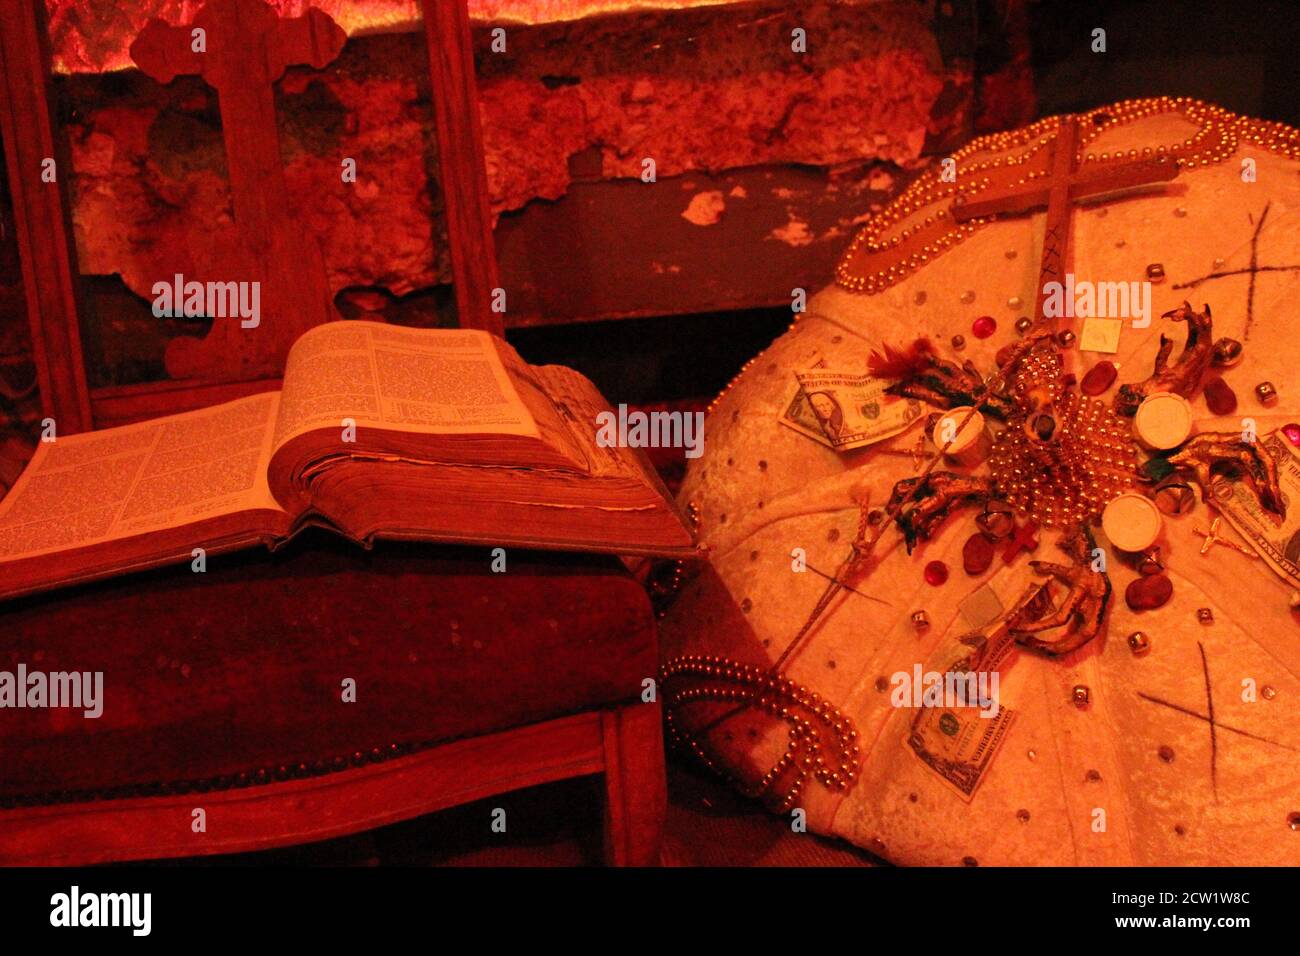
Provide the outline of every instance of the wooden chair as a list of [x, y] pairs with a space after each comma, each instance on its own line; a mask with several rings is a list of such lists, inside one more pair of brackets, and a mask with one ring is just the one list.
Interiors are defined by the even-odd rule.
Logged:
[[[656, 626], [645, 590], [614, 560], [581, 556], [511, 552], [507, 574], [492, 573], [486, 550], [393, 543], [366, 552], [322, 533], [304, 536], [277, 554], [247, 552], [213, 561], [204, 575], [173, 567], [23, 599], [0, 606], [0, 669], [103, 672], [103, 714], [95, 720], [69, 709], [1, 709], [0, 864], [68, 864], [240, 852], [341, 836], [519, 788], [583, 775], [604, 775], [606, 860], [617, 865], [656, 863], [666, 798], [659, 704], [641, 702], [643, 682], [657, 673]], [[353, 681], [355, 701], [345, 700], [344, 681]]]
[[[0, 604], [0, 669], [104, 671], [107, 704], [98, 721], [64, 710], [0, 710], [0, 864], [70, 864], [225, 853], [267, 848], [356, 832], [516, 788], [582, 775], [604, 774], [606, 859], [618, 865], [656, 863], [666, 800], [659, 705], [640, 701], [644, 681], [656, 674], [658, 659], [654, 615], [642, 589], [613, 558], [510, 553], [508, 574], [491, 574], [487, 556], [471, 549], [389, 544], [367, 553], [338, 541], [308, 537], [273, 555], [252, 552], [220, 558], [201, 576], [181, 566]], [[185, 382], [99, 398], [87, 387], [78, 332], [75, 258], [67, 222], [66, 175], [57, 189], [35, 189], [30, 173], [44, 156], [60, 155], [45, 89], [48, 61], [41, 0], [18, 0], [0, 6], [0, 84], [11, 108], [1, 112], [44, 409], [63, 434], [229, 398], [238, 393]], [[424, 0], [452, 261], [461, 325], [503, 331], [488, 302], [497, 282], [465, 1]], [[341, 701], [343, 679], [356, 680], [356, 703]]]

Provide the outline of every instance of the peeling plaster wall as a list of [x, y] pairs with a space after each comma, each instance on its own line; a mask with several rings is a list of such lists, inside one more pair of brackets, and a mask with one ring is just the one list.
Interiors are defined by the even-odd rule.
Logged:
[[[637, 177], [651, 157], [660, 179], [771, 164], [795, 164], [826, 168], [853, 162], [883, 162], [905, 168], [964, 139], [973, 125], [973, 5], [884, 0], [471, 0], [491, 205], [497, 215], [565, 196], [573, 182]], [[132, 68], [125, 49], [151, 16], [187, 23], [202, 5], [194, 0], [47, 0], [56, 65], [56, 116], [71, 148], [74, 234], [80, 266], [97, 307], [87, 307], [82, 323], [92, 384], [122, 384], [155, 378], [162, 347], [180, 328], [148, 319], [145, 303], [157, 278], [184, 270], [189, 246], [230, 216], [221, 123], [215, 92], [194, 76], [161, 87]], [[292, 68], [277, 86], [277, 112], [287, 181], [299, 215], [322, 242], [331, 288], [364, 310], [367, 302], [444, 288], [449, 278], [424, 41], [414, 0], [316, 0], [352, 34], [340, 58], [323, 72]], [[1, 277], [0, 343], [11, 380], [31, 365], [17, 273]], [[103, 307], [98, 290], [121, 285], [142, 299]], [[793, 221], [766, 239], [796, 245], [807, 240]], [[808, 31], [808, 53], [792, 53], [789, 33], [796, 25]], [[508, 52], [491, 51], [491, 28], [507, 23]], [[341, 158], [357, 160], [358, 183], [340, 184]], [[302, 13], [303, 0], [273, 3], [286, 16]]]
[[[480, 89], [489, 186], [494, 213], [518, 209], [535, 199], [560, 199], [570, 185], [572, 157], [594, 149], [603, 178], [638, 177], [648, 156], [661, 177], [771, 163], [824, 165], [871, 158], [910, 165], [937, 131], [953, 134], [970, 124], [962, 101], [943, 115], [935, 111], [943, 90], [970, 84], [968, 75], [945, 68], [920, 9], [909, 3], [843, 8], [814, 3], [741, 21], [712, 14], [651, 14], [615, 22], [555, 24], [521, 31], [507, 57], [488, 52], [489, 36], [479, 37]], [[332, 289], [377, 285], [398, 296], [449, 280], [423, 39], [414, 33], [353, 38], [335, 64], [323, 72], [292, 69], [278, 86], [281, 145], [291, 197], [300, 197], [298, 212], [322, 239]], [[133, 71], [59, 78], [75, 173], [74, 222], [81, 271], [120, 277], [133, 292], [145, 297], [155, 281], [182, 268], [191, 239], [230, 217], [221, 124], [215, 93], [197, 78], [181, 77], [165, 87]], [[789, 23], [802, 23], [816, 39], [805, 56], [789, 52]], [[343, 157], [357, 160], [358, 182], [344, 186], [339, 175]]]

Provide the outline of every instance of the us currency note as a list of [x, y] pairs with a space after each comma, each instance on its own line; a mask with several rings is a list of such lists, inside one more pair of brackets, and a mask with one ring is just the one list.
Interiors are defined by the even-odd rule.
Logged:
[[1276, 432], [1259, 439], [1265, 451], [1271, 454], [1278, 467], [1279, 484], [1288, 515], [1283, 519], [1263, 509], [1253, 491], [1244, 482], [1223, 480], [1216, 482], [1212, 491], [1217, 506], [1226, 520], [1260, 556], [1271, 569], [1294, 587], [1300, 588], [1300, 458], [1280, 433]]
[[[994, 716], [987, 716], [979, 706], [926, 706], [919, 709], [912, 723], [908, 743], [914, 753], [946, 783], [969, 801], [986, 775], [1015, 716], [1013, 710], [999, 705]], [[957, 674], [995, 671], [1014, 647], [1014, 639], [1004, 630], [977, 646], [974, 654], [951, 663], [949, 672]]]
[[[819, 422], [801, 386], [796, 378], [792, 391], [784, 404], [784, 410], [780, 419], [780, 423], [829, 448], [833, 446], [821, 429]], [[810, 367], [816, 369], [824, 368], [826, 364], [823, 358]]]
[[[911, 725], [907, 743], [915, 754], [966, 801], [970, 801], [987, 773], [1014, 720], [1015, 712], [1000, 704], [991, 718], [977, 706], [927, 706], [920, 708]], [[947, 671], [954, 674], [989, 673], [999, 670], [1016, 649], [1014, 626], [1022, 620], [1035, 621], [1052, 608], [1051, 584], [1030, 584], [1016, 604], [988, 632], [976, 631], [957, 639], [971, 651], [950, 665]]]
[[991, 718], [982, 717], [978, 707], [959, 708], [923, 708], [914, 720], [909, 743], [915, 753], [966, 801], [970, 801], [992, 762], [1014, 719], [1014, 712], [1004, 706]]
[[816, 431], [823, 442], [838, 451], [850, 450], [879, 442], [903, 432], [923, 414], [919, 401], [889, 395], [884, 392], [890, 383], [865, 372], [846, 372], [820, 368], [795, 373], [801, 389], [788, 405], [782, 421], [804, 434]]

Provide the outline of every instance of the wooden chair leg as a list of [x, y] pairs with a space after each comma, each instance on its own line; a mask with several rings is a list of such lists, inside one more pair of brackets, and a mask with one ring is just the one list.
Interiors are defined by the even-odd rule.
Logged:
[[645, 866], [658, 864], [667, 802], [660, 704], [656, 703], [635, 703], [603, 713], [605, 780], [605, 856], [607, 864], [619, 866]]

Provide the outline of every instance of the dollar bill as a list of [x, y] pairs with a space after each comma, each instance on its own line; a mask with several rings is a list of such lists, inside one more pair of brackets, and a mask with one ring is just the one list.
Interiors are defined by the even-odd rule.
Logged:
[[1277, 431], [1259, 439], [1265, 451], [1271, 454], [1278, 467], [1278, 480], [1287, 513], [1285, 520], [1264, 510], [1251, 488], [1243, 482], [1222, 480], [1216, 482], [1212, 490], [1216, 504], [1227, 522], [1238, 532], [1272, 570], [1300, 590], [1300, 457]]
[[[919, 709], [910, 728], [908, 744], [915, 754], [968, 803], [987, 774], [1014, 720], [1015, 712], [1001, 705], [993, 716], [988, 716], [981, 707], [926, 706]], [[1013, 626], [1022, 620], [1035, 621], [1052, 608], [1051, 584], [1031, 584], [1012, 608], [986, 629], [976, 630], [957, 639], [969, 651], [949, 665], [948, 673], [960, 674], [997, 672], [1017, 648]]]
[[965, 800], [970, 801], [984, 778], [1010, 727], [1015, 715], [1009, 708], [1001, 707], [993, 717], [983, 716], [979, 707], [923, 707], [913, 721], [908, 743], [915, 753]]
[[[978, 706], [924, 706], [919, 709], [911, 725], [908, 742], [914, 753], [946, 783], [969, 802], [986, 774], [1016, 714], [1001, 705], [991, 717]], [[951, 663], [947, 673], [960, 674], [996, 671], [1014, 648], [1014, 639], [1004, 625], [987, 638], [977, 633], [960, 640], [972, 648], [972, 653]]]
[[822, 431], [813, 410], [801, 388], [797, 386], [785, 404], [785, 409], [780, 419], [782, 424], [828, 448], [834, 447], [830, 441]]
[[[814, 411], [796, 378], [789, 396], [785, 402], [780, 423], [827, 447], [833, 447], [830, 441], [822, 431]], [[823, 369], [827, 363], [822, 358], [809, 368]]]
[[796, 430], [815, 438], [839, 451], [855, 449], [887, 439], [903, 432], [923, 414], [919, 401], [885, 394], [889, 382], [874, 377], [867, 372], [841, 372], [815, 367], [795, 374], [800, 388], [787, 405], [782, 421]]

